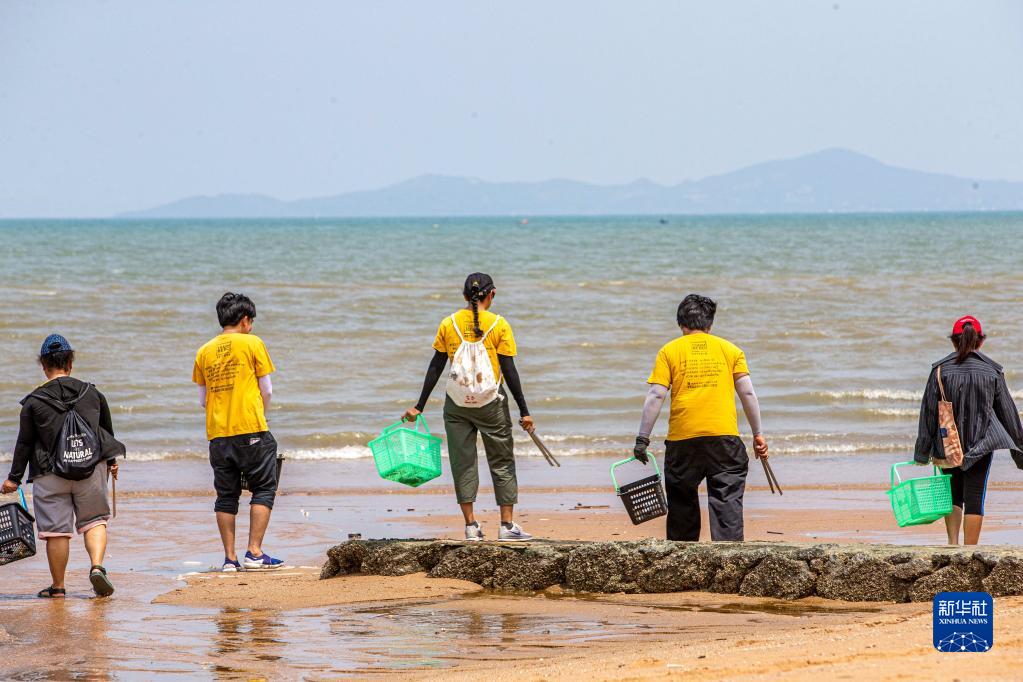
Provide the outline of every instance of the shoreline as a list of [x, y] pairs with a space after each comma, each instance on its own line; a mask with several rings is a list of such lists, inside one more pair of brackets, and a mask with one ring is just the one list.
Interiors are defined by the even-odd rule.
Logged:
[[[308, 487], [289, 488], [282, 485], [281, 495], [327, 496], [336, 494], [342, 489], [345, 495], [360, 496], [392, 495], [407, 496], [436, 495], [454, 497], [454, 488], [450, 486], [422, 488], [372, 486], [339, 488], [331, 487], [312, 488]], [[888, 485], [864, 483], [836, 484], [785, 484], [784, 493], [795, 492], [875, 492], [886, 493]], [[190, 489], [152, 490], [119, 491], [118, 498], [179, 497], [209, 497], [209, 491]], [[586, 493], [607, 493], [609, 486], [587, 485], [568, 485], [556, 486], [529, 486], [525, 494]], [[1023, 492], [1023, 482], [991, 481], [987, 490]], [[746, 484], [746, 493], [771, 493], [770, 488], [765, 484]], [[480, 482], [479, 498], [486, 498], [493, 495], [493, 487]]]

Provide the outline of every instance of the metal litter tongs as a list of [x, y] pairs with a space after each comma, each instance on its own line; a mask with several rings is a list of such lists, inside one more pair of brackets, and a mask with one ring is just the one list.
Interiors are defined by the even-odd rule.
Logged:
[[549, 450], [534, 432], [528, 432], [534, 443], [541, 453], [545, 458], [550, 466], [555, 467], [561, 467], [560, 463], [556, 460]]
[[761, 460], [771, 491], [774, 495], [776, 488], [779, 495], [783, 495], [781, 487], [776, 478], [769, 462], [766, 458], [757, 458]]

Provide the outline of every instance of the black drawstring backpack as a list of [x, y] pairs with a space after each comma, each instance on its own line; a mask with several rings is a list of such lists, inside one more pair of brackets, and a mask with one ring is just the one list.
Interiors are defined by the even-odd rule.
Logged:
[[[50, 447], [49, 456], [52, 472], [62, 478], [69, 480], [83, 480], [92, 475], [97, 464], [101, 461], [123, 453], [123, 447], [100, 427], [100, 434], [96, 433], [74, 408], [78, 402], [93, 388], [92, 384], [87, 384], [76, 398], [70, 401], [59, 400], [37, 392], [30, 395], [49, 405], [59, 412], [65, 412], [64, 422], [59, 433]], [[113, 445], [114, 452], [104, 453], [104, 444]], [[119, 445], [121, 452], [116, 452]]]

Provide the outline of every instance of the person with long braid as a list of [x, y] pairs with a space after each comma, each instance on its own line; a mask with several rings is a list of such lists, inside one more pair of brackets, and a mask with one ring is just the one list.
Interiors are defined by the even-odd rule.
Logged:
[[421, 394], [415, 406], [405, 411], [401, 419], [411, 421], [422, 413], [431, 394], [446, 366], [464, 342], [476, 343], [482, 341], [488, 355], [499, 390], [489, 403], [471, 407], [457, 404], [449, 394], [445, 400], [444, 417], [449, 457], [457, 499], [464, 517], [466, 540], [479, 541], [484, 539], [483, 529], [473, 513], [479, 485], [477, 435], [481, 435], [492, 478], [501, 521], [498, 538], [503, 541], [522, 541], [532, 539], [513, 519], [514, 506], [519, 501], [511, 420], [507, 391], [513, 396], [519, 409], [521, 427], [528, 432], [534, 431], [534, 423], [525, 401], [515, 363], [516, 345], [510, 324], [503, 318], [489, 311], [497, 292], [493, 280], [485, 273], [473, 273], [467, 277], [462, 291], [468, 306], [441, 321], [433, 346], [435, 352], [427, 370]]

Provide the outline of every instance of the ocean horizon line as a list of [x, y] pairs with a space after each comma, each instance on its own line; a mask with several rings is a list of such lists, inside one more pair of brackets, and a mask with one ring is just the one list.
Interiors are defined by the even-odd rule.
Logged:
[[712, 212], [690, 213], [653, 212], [645, 213], [527, 213], [457, 214], [411, 214], [337, 215], [324, 216], [310, 215], [276, 216], [245, 216], [142, 217], [121, 215], [101, 216], [38, 216], [0, 217], [0, 224], [24, 222], [79, 222], [158, 223], [165, 224], [198, 221], [215, 222], [250, 221], [270, 223], [279, 223], [297, 220], [327, 222], [332, 221], [459, 220], [493, 219], [497, 218], [538, 220], [549, 219], [617, 219], [666, 218], [699, 219], [704, 218], [751, 218], [818, 217], [937, 216], [998, 216], [1023, 216], [1023, 209], [992, 209], [979, 208], [958, 210], [883, 210], [851, 210], [760, 212]]

